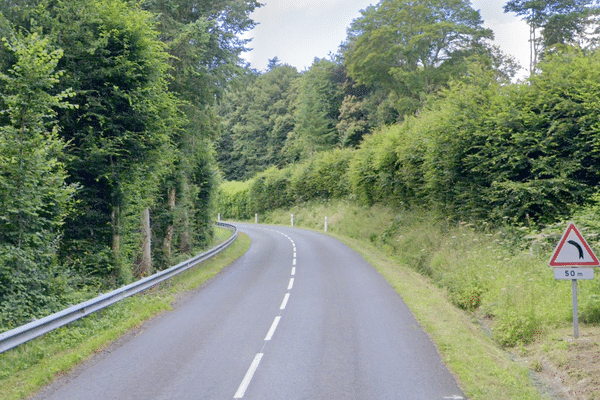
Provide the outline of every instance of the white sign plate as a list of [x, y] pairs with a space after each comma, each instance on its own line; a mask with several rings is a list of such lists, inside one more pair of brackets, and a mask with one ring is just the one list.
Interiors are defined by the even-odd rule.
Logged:
[[555, 279], [564, 280], [580, 279], [585, 280], [589, 280], [594, 278], [594, 272], [593, 268], [553, 268], [554, 274]]

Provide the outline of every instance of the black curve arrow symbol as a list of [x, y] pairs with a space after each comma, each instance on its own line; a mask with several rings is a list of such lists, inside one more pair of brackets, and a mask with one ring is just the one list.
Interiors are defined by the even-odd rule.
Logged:
[[582, 247], [576, 242], [572, 240], [568, 240], [570, 241], [566, 242], [574, 246], [578, 249], [579, 253], [579, 259], [584, 259], [584, 253]]

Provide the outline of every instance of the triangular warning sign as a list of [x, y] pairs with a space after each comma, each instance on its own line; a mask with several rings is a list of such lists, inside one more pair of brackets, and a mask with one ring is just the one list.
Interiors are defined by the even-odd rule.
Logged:
[[591, 249], [579, 231], [572, 222], [570, 223], [555, 250], [553, 255], [550, 260], [549, 265], [553, 267], [574, 266], [600, 266], [600, 262]]

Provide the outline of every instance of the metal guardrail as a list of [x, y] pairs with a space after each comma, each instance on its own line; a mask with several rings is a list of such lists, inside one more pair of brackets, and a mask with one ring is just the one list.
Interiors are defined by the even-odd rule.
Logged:
[[208, 251], [167, 269], [115, 290], [66, 309], [0, 334], [0, 353], [4, 352], [70, 323], [107, 307], [119, 301], [143, 291], [167, 280], [180, 273], [189, 269], [219, 253], [231, 244], [238, 236], [237, 228], [231, 224], [217, 222], [217, 225], [233, 230], [233, 234], [228, 240]]

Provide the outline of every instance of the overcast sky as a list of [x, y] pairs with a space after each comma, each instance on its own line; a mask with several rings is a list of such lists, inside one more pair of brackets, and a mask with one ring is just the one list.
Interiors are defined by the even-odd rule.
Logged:
[[[261, 0], [265, 5], [250, 15], [259, 25], [245, 36], [254, 38], [249, 46], [254, 49], [243, 56], [253, 67], [262, 71], [266, 69], [268, 60], [277, 56], [282, 63], [291, 65], [302, 71], [309, 68], [315, 57], [324, 58], [331, 52], [336, 53], [340, 44], [346, 39], [346, 30], [352, 21], [361, 16], [360, 11], [372, 4], [376, 4], [378, 0]], [[524, 69], [522, 73], [524, 76], [529, 65], [528, 25], [512, 14], [504, 14], [503, 7], [507, 0], [472, 0], [473, 8], [479, 10], [484, 21], [484, 26], [494, 31], [495, 41], [505, 53], [514, 56]]]

